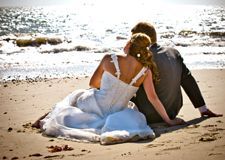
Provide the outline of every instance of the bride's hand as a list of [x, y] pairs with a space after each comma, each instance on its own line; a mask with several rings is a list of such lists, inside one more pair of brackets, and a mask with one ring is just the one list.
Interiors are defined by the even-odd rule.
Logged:
[[169, 126], [182, 125], [186, 124], [186, 123], [183, 119], [179, 118], [175, 118], [175, 119], [169, 121], [168, 124]]

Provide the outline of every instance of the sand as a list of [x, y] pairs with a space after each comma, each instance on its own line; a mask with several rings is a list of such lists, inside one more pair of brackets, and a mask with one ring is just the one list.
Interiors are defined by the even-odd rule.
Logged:
[[[114, 159], [118, 160], [123, 159], [135, 160], [140, 159], [152, 160], [163, 159], [172, 160], [185, 159], [198, 160], [200, 159], [209, 160], [213, 159], [218, 160], [225, 160], [225, 116], [216, 118], [208, 118], [210, 119], [200, 118], [199, 112], [192, 105], [187, 96], [183, 92], [184, 100], [184, 105], [179, 116], [188, 121], [188, 125], [171, 127], [167, 127], [163, 125], [153, 126], [158, 136], [154, 139], [135, 142], [131, 142], [113, 145], [101, 145], [98, 143], [83, 143], [68, 141], [51, 137], [47, 137], [42, 135], [39, 130], [31, 128], [31, 124], [39, 117], [50, 110], [55, 103], [61, 100], [69, 93], [76, 89], [83, 88], [88, 88], [89, 77], [84, 78], [71, 78], [44, 80], [36, 82], [14, 82], [0, 83], [0, 155], [0, 159], [74, 159], [109, 160]], [[200, 70], [192, 71], [199, 85], [208, 107], [215, 112], [225, 114], [225, 70], [218, 70]], [[56, 152], [52, 152], [52, 146], [58, 146], [62, 151]]]

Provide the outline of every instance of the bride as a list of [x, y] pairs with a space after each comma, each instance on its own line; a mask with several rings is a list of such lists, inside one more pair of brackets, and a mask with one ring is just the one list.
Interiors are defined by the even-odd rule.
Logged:
[[175, 125], [183, 123], [183, 120], [178, 118], [171, 120], [168, 116], [162, 104], [156, 94], [153, 83], [157, 83], [158, 79], [158, 75], [157, 68], [152, 59], [152, 54], [148, 48], [151, 42], [149, 37], [141, 32], [133, 35], [124, 48], [124, 54], [117, 55], [113, 54], [108, 54], [104, 56], [90, 80], [89, 86], [90, 84], [91, 89], [82, 89], [76, 90], [55, 105], [50, 113], [42, 117], [33, 124], [34, 127], [40, 127], [44, 134], [71, 140], [82, 141], [99, 142], [102, 144], [109, 144], [156, 137], [153, 130], [149, 127], [143, 114], [139, 112], [133, 103], [129, 101], [135, 94], [139, 86], [143, 84], [149, 100], [166, 123], [170, 125]]

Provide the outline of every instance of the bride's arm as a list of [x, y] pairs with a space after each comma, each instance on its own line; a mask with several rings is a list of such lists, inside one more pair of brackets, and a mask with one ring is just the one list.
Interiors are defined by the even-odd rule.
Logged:
[[152, 77], [152, 73], [150, 69], [147, 72], [147, 74], [144, 80], [143, 85], [149, 101], [151, 102], [155, 109], [166, 123], [170, 125], [175, 125], [180, 124], [184, 122], [182, 119], [179, 119], [177, 118], [173, 120], [170, 119], [163, 105], [159, 99], [155, 91], [155, 90]]
[[100, 63], [94, 72], [90, 80], [89, 85], [91, 88], [100, 88], [101, 81], [102, 75], [104, 71], [103, 66], [103, 64], [106, 58], [106, 54], [102, 59]]

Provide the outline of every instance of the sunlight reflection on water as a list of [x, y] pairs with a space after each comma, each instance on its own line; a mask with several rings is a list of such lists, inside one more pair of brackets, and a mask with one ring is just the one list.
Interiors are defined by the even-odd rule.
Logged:
[[[7, 77], [21, 77], [35, 75], [35, 74], [56, 76], [56, 71], [58, 76], [72, 75], [91, 74], [104, 54], [118, 51], [122, 49], [126, 42], [126, 39], [130, 37], [130, 30], [138, 21], [147, 21], [155, 24], [158, 34], [158, 40], [161, 44], [178, 48], [185, 60], [188, 66], [193, 69], [216, 68], [225, 68], [225, 21], [224, 12], [225, 8], [209, 6], [185, 5], [171, 5], [165, 4], [159, 1], [155, 2], [143, 0], [122, 1], [116, 0], [112, 1], [98, 0], [93, 1], [89, 0], [81, 1], [74, 1], [68, 6], [23, 7], [15, 8], [0, 8], [0, 79], [7, 79]], [[40, 47], [20, 47], [16, 46], [14, 40], [23, 36], [33, 37], [39, 35], [43, 35], [49, 37], [59, 36], [64, 40], [62, 44], [54, 46], [48, 45], [44, 45]], [[80, 45], [86, 47], [90, 50], [77, 52], [73, 48]], [[6, 41], [7, 38], [11, 41]]]

